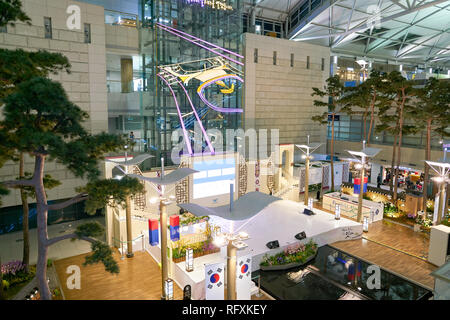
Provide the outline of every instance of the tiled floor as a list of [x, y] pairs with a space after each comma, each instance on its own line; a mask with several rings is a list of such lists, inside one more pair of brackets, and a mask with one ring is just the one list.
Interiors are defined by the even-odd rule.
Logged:
[[[2, 261], [5, 262], [15, 260], [22, 260], [23, 244], [23, 236], [21, 231], [19, 232], [9, 233], [4, 235], [0, 235], [0, 250]], [[49, 259], [60, 259], [89, 252], [91, 252], [90, 243], [85, 241], [72, 241], [69, 239], [57, 243], [50, 247], [49, 252]], [[48, 226], [48, 234], [50, 238], [73, 232], [78, 225], [88, 222], [96, 221], [104, 225], [104, 218], [100, 217], [53, 225]], [[37, 261], [37, 229], [30, 229], [30, 264], [35, 264]]]

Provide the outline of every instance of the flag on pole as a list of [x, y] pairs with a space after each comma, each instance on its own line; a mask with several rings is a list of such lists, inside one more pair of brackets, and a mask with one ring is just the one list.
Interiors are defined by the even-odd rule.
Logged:
[[224, 263], [209, 264], [205, 264], [205, 294], [206, 300], [224, 300]]
[[251, 292], [252, 284], [251, 275], [252, 255], [247, 255], [237, 258], [236, 286], [236, 296], [237, 300], [251, 300]]

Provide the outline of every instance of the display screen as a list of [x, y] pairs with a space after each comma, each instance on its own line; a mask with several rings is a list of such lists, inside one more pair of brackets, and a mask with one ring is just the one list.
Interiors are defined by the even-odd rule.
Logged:
[[198, 161], [194, 163], [193, 169], [200, 172], [194, 174], [193, 183], [193, 199], [205, 198], [208, 197], [230, 193], [230, 183], [234, 184], [234, 190], [236, 190], [235, 183], [235, 159], [234, 158], [229, 158], [217, 160]]

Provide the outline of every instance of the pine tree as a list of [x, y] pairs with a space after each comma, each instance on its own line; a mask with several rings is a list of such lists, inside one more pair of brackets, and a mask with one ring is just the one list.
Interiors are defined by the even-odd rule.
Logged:
[[[450, 82], [446, 81], [440, 81], [434, 78], [429, 78], [424, 87], [416, 90], [416, 95], [417, 99], [413, 111], [415, 115], [414, 119], [418, 126], [426, 129], [425, 160], [431, 160], [431, 141], [433, 134], [437, 135], [443, 138], [450, 136], [448, 129], [450, 122], [450, 109], [449, 105], [450, 101]], [[429, 175], [429, 168], [425, 161], [424, 166], [423, 204], [424, 211], [426, 209]]]
[[[14, 50], [0, 49], [0, 89], [0, 105], [5, 97], [14, 92], [19, 84], [32, 78], [38, 76], [46, 77], [50, 74], [56, 74], [60, 71], [64, 71], [70, 73], [70, 64], [67, 58], [59, 53], [52, 53], [42, 50], [36, 52], [26, 51], [19, 49]], [[0, 0], [0, 26], [13, 25], [18, 20], [30, 24], [30, 19], [22, 10], [20, 1], [10, 1]], [[23, 233], [23, 256], [22, 260], [26, 267], [28, 273], [30, 244], [29, 237], [29, 210], [27, 193], [24, 188], [20, 188], [20, 193], [23, 211], [22, 227]], [[19, 162], [19, 179], [25, 179], [26, 174], [24, 170], [24, 154], [20, 153], [16, 154], [16, 149], [2, 150], [0, 146], [0, 154], [4, 155], [3, 159], [0, 158], [0, 167], [6, 159], [11, 159]], [[0, 195], [8, 193], [6, 189], [0, 188]], [[52, 177], [47, 177], [47, 182]]]
[[[125, 143], [124, 137], [103, 133], [92, 135], [85, 130], [82, 123], [88, 118], [88, 114], [68, 100], [67, 95], [61, 84], [42, 77], [36, 77], [18, 85], [16, 92], [6, 97], [0, 127], [0, 134], [4, 139], [3, 146], [28, 154], [35, 159], [35, 167], [31, 179], [14, 180], [1, 183], [8, 188], [26, 187], [33, 188], [36, 199], [38, 243], [38, 258], [36, 274], [42, 299], [52, 299], [46, 279], [48, 248], [52, 245], [65, 239], [81, 239], [92, 243], [93, 255], [86, 257], [86, 264], [101, 262], [105, 265], [105, 270], [114, 273], [120, 272], [108, 245], [92, 238], [103, 234], [103, 227], [97, 223], [89, 223], [79, 226], [75, 233], [49, 239], [47, 232], [47, 218], [49, 210], [59, 210], [85, 200], [88, 213], [92, 213], [108, 204], [125, 206], [125, 197], [144, 190], [138, 180], [126, 177], [120, 180], [110, 179], [100, 179], [99, 161], [103, 159], [105, 153], [114, 151], [122, 147]], [[48, 158], [63, 165], [77, 177], [88, 179], [89, 183], [79, 190], [79, 194], [69, 200], [53, 204], [48, 204], [44, 184], [45, 163]]]
[[[381, 124], [377, 126], [379, 132], [380, 131], [387, 130], [396, 135], [395, 138], [393, 148], [393, 165], [395, 160], [395, 173], [390, 181], [396, 182], [393, 186], [393, 202], [396, 203], [398, 196], [398, 183], [399, 169], [401, 161], [401, 151], [403, 135], [416, 133], [418, 129], [416, 126], [405, 123], [405, 118], [412, 118], [412, 107], [410, 104], [411, 96], [413, 93], [413, 83], [402, 76], [400, 72], [396, 71], [393, 71], [388, 74], [384, 80], [384, 93], [386, 98], [386, 102], [383, 106], [379, 108], [379, 119]], [[393, 166], [390, 170], [394, 170]]]
[[335, 75], [326, 80], [326, 85], [323, 90], [316, 88], [312, 88], [314, 92], [310, 95], [328, 99], [328, 103], [322, 100], [314, 100], [314, 106], [322, 108], [327, 106], [327, 111], [323, 112], [321, 115], [313, 116], [312, 120], [321, 124], [327, 124], [331, 120], [331, 139], [330, 154], [331, 176], [331, 191], [334, 191], [334, 149], [335, 135], [334, 133], [336, 116], [343, 112], [349, 113], [350, 111], [349, 106], [341, 102], [345, 89], [340, 80], [339, 76]]
[[[375, 125], [375, 118], [377, 109], [384, 106], [386, 102], [384, 94], [386, 84], [385, 83], [385, 76], [378, 71], [375, 70], [371, 72], [369, 79], [355, 87], [351, 87], [347, 88], [346, 93], [341, 100], [342, 103], [352, 107], [351, 109], [347, 108], [347, 113], [351, 114], [361, 114], [364, 140], [367, 142], [367, 146], [369, 146], [371, 141], [372, 132]], [[362, 111], [354, 111], [353, 107], [358, 107]], [[369, 128], [367, 128], [367, 119], [369, 118]]]

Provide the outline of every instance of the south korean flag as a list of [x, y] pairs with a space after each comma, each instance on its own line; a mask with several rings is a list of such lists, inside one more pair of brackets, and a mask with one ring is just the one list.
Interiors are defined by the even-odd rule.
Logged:
[[236, 294], [238, 300], [251, 300], [251, 290], [252, 286], [251, 273], [251, 269], [252, 259], [251, 255], [245, 255], [247, 256], [238, 257], [237, 261], [236, 284]]
[[206, 300], [224, 300], [224, 263], [219, 263], [215, 264], [205, 264], [205, 294]]

